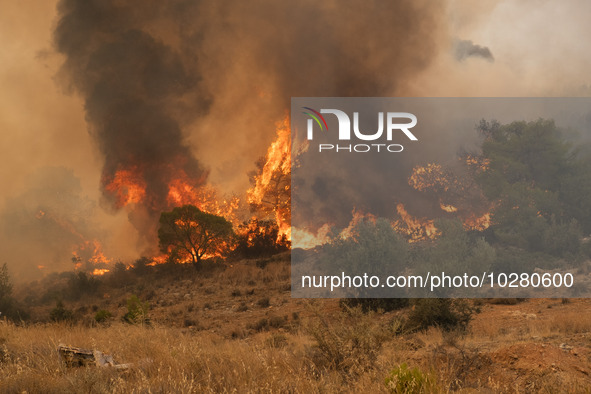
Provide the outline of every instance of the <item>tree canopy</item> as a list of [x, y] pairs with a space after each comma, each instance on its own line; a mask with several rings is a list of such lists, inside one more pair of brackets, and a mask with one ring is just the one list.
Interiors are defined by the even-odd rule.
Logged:
[[482, 147], [482, 154], [489, 164], [489, 168], [478, 176], [477, 180], [488, 199], [494, 202], [491, 231], [495, 240], [505, 245], [562, 256], [566, 253], [576, 253], [581, 235], [581, 224], [584, 231], [590, 231], [591, 205], [589, 166], [583, 158], [582, 151], [576, 151], [553, 121], [540, 119], [532, 122], [519, 121], [504, 125], [495, 122], [489, 123], [483, 121], [479, 127], [485, 137]]
[[163, 212], [160, 217], [158, 233], [160, 248], [163, 253], [169, 253], [172, 259], [178, 261], [190, 261], [198, 268], [201, 264], [203, 258], [207, 256], [221, 256], [228, 252], [233, 246], [235, 235], [231, 223], [224, 218], [220, 216], [204, 212], [192, 205], [186, 205], [181, 207], [177, 207], [169, 212]]

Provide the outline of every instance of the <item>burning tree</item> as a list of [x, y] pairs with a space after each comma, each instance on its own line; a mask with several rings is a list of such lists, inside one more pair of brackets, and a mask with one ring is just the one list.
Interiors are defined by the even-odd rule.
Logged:
[[204, 212], [191, 204], [175, 208], [169, 212], [163, 212], [160, 217], [158, 233], [160, 248], [163, 253], [168, 253], [172, 260], [183, 262], [191, 261], [197, 269], [201, 267], [202, 258], [207, 257], [222, 256], [232, 249], [235, 236], [231, 223], [223, 217]]
[[279, 229], [277, 225], [274, 221], [266, 220], [259, 220], [253, 217], [249, 222], [245, 222], [238, 227], [238, 240], [235, 252], [247, 258], [264, 256], [268, 256], [288, 250], [291, 244], [287, 239], [285, 235], [279, 236]]
[[273, 215], [279, 229], [278, 240], [284, 235], [289, 241], [291, 237], [291, 160], [291, 134], [288, 116], [283, 121], [277, 123], [277, 138], [269, 148], [265, 157], [260, 158], [256, 165], [258, 169], [249, 175], [253, 186], [248, 192], [248, 201], [252, 212], [257, 212], [269, 217]]

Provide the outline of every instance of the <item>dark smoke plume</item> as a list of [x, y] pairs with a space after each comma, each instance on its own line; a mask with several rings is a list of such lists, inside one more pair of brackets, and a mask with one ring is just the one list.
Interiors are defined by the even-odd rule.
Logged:
[[475, 44], [470, 40], [456, 40], [454, 45], [455, 49], [455, 56], [458, 61], [463, 61], [470, 57], [479, 57], [486, 60], [490, 62], [494, 62], [494, 58], [489, 48], [485, 47]]
[[201, 91], [198, 75], [188, 70], [189, 64], [171, 47], [144, 30], [156, 10], [143, 12], [145, 4], [138, 8], [124, 5], [117, 1], [67, 1], [60, 2], [59, 9], [61, 17], [55, 32], [55, 42], [58, 50], [67, 56], [63, 69], [72, 85], [85, 99], [85, 107], [90, 133], [94, 136], [105, 159], [102, 175], [102, 185], [105, 198], [114, 208], [119, 208], [115, 193], [105, 186], [116, 179], [117, 171], [126, 170], [134, 173], [133, 180], [145, 186], [145, 198], [130, 218], [142, 233], [145, 229], [139, 218], [146, 216], [153, 218], [166, 208], [167, 184], [180, 170], [198, 186], [205, 181], [206, 173], [191, 153], [184, 139], [180, 125], [173, 115], [174, 106], [184, 99], [191, 98], [193, 111], [205, 112], [209, 102], [208, 95]]
[[[129, 217], [148, 241], [161, 210], [166, 208], [167, 182], [181, 171], [198, 186], [206, 181], [207, 172], [201, 162], [206, 163], [216, 181], [245, 185], [247, 171], [265, 151], [274, 135], [274, 123], [283, 117], [292, 96], [381, 96], [404, 95], [407, 84], [428, 65], [437, 52], [442, 11], [430, 2], [403, 0], [387, 2], [354, 0], [281, 2], [272, 0], [239, 1], [149, 0], [139, 3], [128, 0], [62, 0], [58, 6], [59, 20], [53, 37], [57, 50], [66, 57], [60, 76], [65, 83], [84, 98], [89, 129], [105, 159], [103, 171], [103, 193], [114, 208], [118, 208], [116, 197], [105, 185], [114, 180], [118, 170], [136, 170], [146, 187], [146, 200]], [[198, 162], [193, 153], [198, 152], [201, 158]]]

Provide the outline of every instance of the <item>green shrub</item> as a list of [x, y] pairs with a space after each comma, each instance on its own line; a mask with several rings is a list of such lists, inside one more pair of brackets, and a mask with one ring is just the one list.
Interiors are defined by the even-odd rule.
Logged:
[[102, 309], [100, 311], [99, 309], [95, 315], [95, 320], [100, 323], [107, 321], [112, 315], [109, 311]]
[[149, 312], [149, 304], [146, 302], [141, 302], [136, 295], [132, 295], [127, 301], [127, 313], [123, 316], [123, 320], [128, 323], [133, 324], [137, 324], [148, 325], [149, 323], [148, 310]]
[[68, 294], [72, 300], [76, 300], [85, 295], [92, 295], [96, 293], [100, 285], [100, 281], [92, 275], [82, 271], [80, 271], [72, 274], [68, 281]]
[[66, 309], [62, 301], [60, 299], [56, 304], [55, 308], [51, 310], [50, 315], [50, 319], [57, 322], [64, 321], [72, 321], [74, 315], [72, 310]]
[[391, 393], [402, 394], [409, 394], [430, 393], [436, 390], [435, 380], [428, 374], [423, 373], [417, 367], [410, 369], [406, 363], [403, 363], [389, 373], [391, 374], [386, 378], [385, 383], [386, 387]]

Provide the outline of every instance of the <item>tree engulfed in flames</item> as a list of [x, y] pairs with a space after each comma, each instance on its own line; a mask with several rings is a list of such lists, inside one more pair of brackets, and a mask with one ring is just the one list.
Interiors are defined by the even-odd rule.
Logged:
[[276, 139], [270, 146], [264, 159], [257, 164], [259, 171], [252, 178], [253, 187], [247, 191], [247, 199], [252, 211], [262, 213], [269, 216], [273, 215], [279, 229], [279, 237], [284, 237], [291, 241], [291, 139], [290, 118], [287, 116], [276, 124]]
[[422, 167], [421, 166], [415, 167], [408, 181], [410, 186], [419, 191], [433, 190], [437, 192], [445, 192], [449, 190], [456, 181], [448, 171], [443, 170], [441, 165], [433, 163], [430, 163]]
[[193, 186], [188, 182], [181, 179], [175, 179], [169, 183], [169, 192], [167, 197], [167, 201], [170, 207], [176, 207], [184, 205], [194, 205], [203, 211], [209, 213], [224, 217], [236, 227], [240, 222], [237, 213], [240, 203], [240, 199], [235, 196], [228, 198], [219, 198], [216, 190], [213, 186], [207, 185], [197, 188]]

